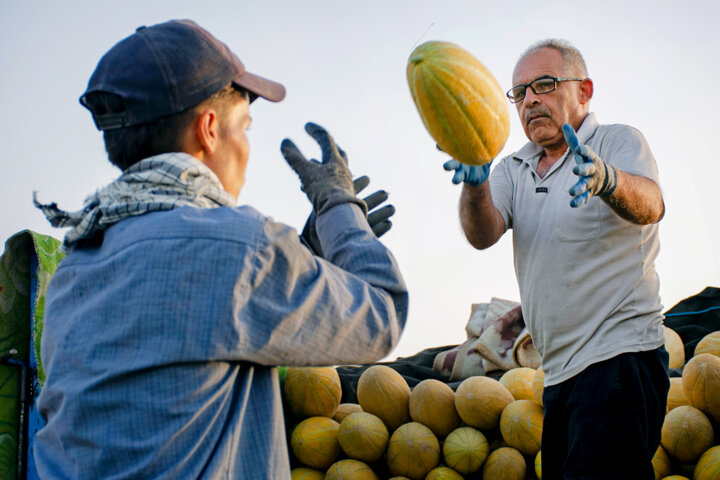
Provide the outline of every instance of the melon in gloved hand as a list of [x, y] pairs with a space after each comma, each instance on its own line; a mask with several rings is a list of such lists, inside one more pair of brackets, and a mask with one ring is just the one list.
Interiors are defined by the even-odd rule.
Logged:
[[466, 165], [484, 165], [493, 160], [503, 148], [508, 138], [510, 126], [508, 102], [498, 82], [486, 67], [471, 54], [457, 45], [449, 42], [429, 41], [418, 46], [410, 55], [406, 71], [411, 94], [425, 127], [436, 142], [438, 148]]

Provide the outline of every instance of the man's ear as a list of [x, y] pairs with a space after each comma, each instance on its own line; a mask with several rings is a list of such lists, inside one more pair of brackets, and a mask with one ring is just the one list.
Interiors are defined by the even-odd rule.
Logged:
[[218, 135], [218, 121], [217, 114], [213, 109], [208, 109], [199, 114], [196, 118], [193, 127], [196, 138], [200, 146], [205, 154], [212, 155], [215, 151], [217, 147]]
[[593, 95], [594, 91], [594, 87], [593, 82], [590, 78], [585, 78], [580, 84], [580, 103], [585, 104], [589, 102]]

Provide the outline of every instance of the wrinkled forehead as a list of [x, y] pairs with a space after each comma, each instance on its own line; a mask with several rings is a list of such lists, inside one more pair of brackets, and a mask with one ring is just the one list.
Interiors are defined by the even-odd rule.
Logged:
[[533, 51], [520, 58], [517, 63], [513, 72], [512, 80], [514, 85], [529, 83], [535, 79], [544, 75], [548, 75], [558, 77], [564, 76], [565, 66], [561, 51], [551, 48], [544, 47]]

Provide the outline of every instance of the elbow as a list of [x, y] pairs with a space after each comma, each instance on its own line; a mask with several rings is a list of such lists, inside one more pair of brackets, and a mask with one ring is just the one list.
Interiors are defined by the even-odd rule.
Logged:
[[469, 236], [465, 236], [472, 247], [478, 250], [484, 250], [490, 247], [495, 244], [498, 240], [494, 240], [485, 238], [474, 238]]

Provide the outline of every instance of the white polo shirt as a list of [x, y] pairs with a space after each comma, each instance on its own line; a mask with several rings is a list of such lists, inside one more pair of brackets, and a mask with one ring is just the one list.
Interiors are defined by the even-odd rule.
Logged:
[[[576, 161], [569, 151], [555, 163], [543, 179], [535, 172], [543, 148], [530, 142], [517, 152], [502, 159], [493, 170], [489, 180], [493, 202], [505, 221], [506, 228], [513, 229], [514, 263], [520, 291], [523, 314], [535, 346], [543, 358], [546, 385], [557, 384], [579, 373], [590, 364], [611, 358], [621, 353], [654, 349], [664, 344], [662, 306], [659, 296], [659, 280], [653, 264], [659, 251], [658, 224], [640, 226], [621, 218], [599, 197], [592, 197], [583, 207], [571, 208], [569, 190], [579, 179], [572, 171]], [[592, 112], [586, 118], [577, 133], [579, 143], [587, 145], [606, 162], [627, 173], [646, 177], [659, 184], [656, 162], [642, 134], [634, 128], [624, 125], [599, 125]]]

